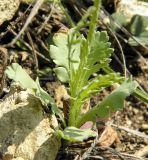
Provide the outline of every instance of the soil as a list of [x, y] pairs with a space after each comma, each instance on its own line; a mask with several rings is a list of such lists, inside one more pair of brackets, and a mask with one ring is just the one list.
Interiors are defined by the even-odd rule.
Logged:
[[[39, 74], [40, 78], [40, 82], [43, 88], [47, 90], [54, 98], [54, 90], [60, 83], [57, 79], [52, 70], [55, 66], [49, 56], [48, 51], [48, 41], [51, 41], [53, 34], [57, 32], [62, 26], [68, 27], [68, 23], [63, 15], [59, 9], [57, 8], [53, 10], [50, 18], [46, 24], [42, 27], [45, 20], [51, 11], [50, 5], [44, 5], [40, 8], [38, 13], [33, 19], [25, 32], [21, 37], [19, 41], [13, 45], [11, 45], [11, 42], [18, 33], [23, 26], [33, 6], [31, 6], [22, 3], [19, 9], [11, 21], [7, 22], [0, 26], [0, 44], [3, 48], [7, 49], [7, 58], [8, 58], [7, 65], [9, 65], [14, 62], [20, 63], [22, 67], [26, 69], [29, 74], [35, 79]], [[127, 99], [124, 109], [120, 111], [110, 118], [109, 122], [112, 127], [117, 132], [120, 143], [114, 143], [110, 146], [106, 147], [95, 145], [89, 153], [84, 159], [91, 160], [95, 159], [102, 160], [127, 159], [131, 160], [138, 159], [138, 151], [143, 151], [143, 153], [140, 154], [145, 157], [142, 159], [148, 159], [148, 148], [145, 152], [142, 149], [148, 147], [148, 105], [133, 96], [132, 96]], [[133, 78], [137, 80], [145, 91], [148, 91], [148, 86], [147, 82], [148, 74], [148, 69], [145, 64], [148, 54], [142, 55], [142, 59], [135, 51], [141, 51], [141, 46], [134, 48], [126, 44], [121, 41], [125, 56], [127, 64], [127, 68], [133, 76]], [[64, 141], [56, 160], [73, 160], [79, 159], [80, 155], [84, 155], [91, 147], [95, 142], [91, 140], [85, 142], [82, 144], [71, 145], [67, 146]], [[1, 99], [8, 92], [11, 82], [2, 75], [3, 72], [0, 72], [0, 77], [1, 85], [4, 90], [1, 95]], [[75, 21], [78, 21], [79, 17], [78, 13], [71, 4], [65, 2], [65, 5], [69, 11]], [[113, 56], [111, 65], [114, 70], [119, 71], [123, 74], [123, 69], [118, 60]], [[96, 95], [92, 100], [92, 104], [101, 99], [108, 91], [106, 91], [99, 95]], [[115, 55], [120, 58], [118, 46], [114, 41], [112, 45], [115, 50]], [[76, 6], [86, 9], [91, 3], [88, 0], [87, 3], [76, 4]], [[101, 24], [98, 28], [102, 30], [106, 29], [111, 38], [110, 32], [108, 31], [106, 27]], [[0, 70], [1, 71], [4, 71], [6, 65], [0, 64]], [[2, 55], [6, 54], [2, 52], [0, 47], [0, 57], [5, 57]], [[123, 127], [127, 129], [127, 127], [130, 131], [124, 131]], [[5, 85], [2, 83], [5, 79]], [[0, 63], [5, 62], [0, 60]], [[38, 72], [38, 68], [41, 72]], [[142, 137], [143, 133], [145, 136]], [[34, 57], [37, 56], [37, 59]], [[47, 74], [45, 74], [47, 70]], [[101, 131], [99, 134], [101, 135]], [[134, 134], [137, 133], [138, 135]]]

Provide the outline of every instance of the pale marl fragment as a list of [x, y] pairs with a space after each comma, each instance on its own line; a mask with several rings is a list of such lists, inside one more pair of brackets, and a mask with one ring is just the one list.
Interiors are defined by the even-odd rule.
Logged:
[[0, 0], [0, 25], [1, 25], [6, 21], [7, 21], [11, 20], [17, 11], [21, 2], [27, 3], [31, 3], [35, 1], [36, 0]]
[[145, 146], [145, 147], [139, 150], [135, 153], [135, 156], [142, 157], [147, 157], [148, 155], [148, 146]]
[[117, 12], [122, 13], [124, 14], [122, 15], [125, 15], [127, 19], [127, 21], [131, 21], [130, 20], [134, 15], [138, 15], [148, 17], [148, 3], [139, 1], [137, 0], [129, 0], [131, 1], [127, 0], [121, 0], [121, 2], [120, 2], [118, 7]]
[[4, 22], [12, 19], [18, 8], [20, 4], [20, 0], [0, 0], [0, 25]]
[[0, 103], [0, 152], [4, 158], [10, 157], [8, 159], [23, 160], [39, 160], [43, 159], [48, 160], [54, 160], [60, 146], [60, 139], [54, 134], [54, 131], [51, 126], [57, 127], [58, 123], [54, 115], [48, 115], [44, 112], [42, 104], [40, 100], [30, 91], [22, 91], [20, 88], [12, 87], [9, 94], [4, 97]]

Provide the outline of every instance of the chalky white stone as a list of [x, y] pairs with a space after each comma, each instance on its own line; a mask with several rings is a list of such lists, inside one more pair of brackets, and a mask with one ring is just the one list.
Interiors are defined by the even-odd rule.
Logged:
[[0, 155], [3, 159], [12, 160], [12, 159], [21, 160], [55, 160], [58, 151], [60, 146], [60, 139], [54, 134], [54, 130], [50, 127], [52, 126], [57, 127], [58, 124], [55, 116], [45, 113], [41, 102], [32, 92], [24, 91], [18, 88], [13, 87], [10, 92], [0, 103]]
[[12, 19], [14, 15], [18, 9], [20, 2], [20, 0], [0, 0], [0, 25], [4, 22]]

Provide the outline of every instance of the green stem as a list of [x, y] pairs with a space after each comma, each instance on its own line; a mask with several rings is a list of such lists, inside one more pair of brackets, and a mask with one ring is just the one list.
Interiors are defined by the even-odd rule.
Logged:
[[100, 0], [94, 0], [94, 11], [92, 15], [92, 17], [89, 28], [88, 37], [88, 41], [90, 46], [88, 47], [90, 47], [94, 37], [94, 31], [95, 31], [98, 20], [99, 12], [100, 12], [101, 2]]
[[[100, 0], [94, 0], [94, 5], [93, 10], [91, 16], [91, 20], [89, 26], [89, 30], [87, 40], [85, 46], [86, 46], [85, 58], [83, 58], [83, 62], [80, 62], [80, 65], [78, 70], [77, 71], [76, 75], [77, 77], [73, 78], [78, 81], [76, 82], [74, 82], [73, 89], [75, 86], [75, 94], [79, 92], [77, 91], [80, 90], [84, 85], [85, 80], [85, 76], [82, 76], [86, 74], [87, 70], [86, 71], [87, 58], [90, 53], [91, 46], [94, 38], [94, 35], [98, 19], [99, 11], [100, 11], [100, 7], [101, 3]], [[71, 103], [70, 109], [69, 122], [69, 126], [75, 126], [76, 124], [76, 120], [78, 117], [80, 113], [80, 108], [81, 106], [77, 105], [79, 106], [75, 105], [78, 103], [74, 101], [72, 98]], [[74, 97], [78, 95], [73, 95]], [[83, 54], [82, 50], [81, 51]], [[72, 93], [72, 90], [71, 91]]]

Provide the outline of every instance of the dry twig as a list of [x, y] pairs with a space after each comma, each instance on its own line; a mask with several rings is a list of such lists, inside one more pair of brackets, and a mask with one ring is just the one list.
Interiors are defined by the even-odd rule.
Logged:
[[43, 0], [36, 0], [36, 2], [30, 14], [29, 15], [29, 16], [25, 23], [23, 27], [19, 33], [17, 35], [12, 41], [10, 44], [12, 47], [14, 45], [19, 38], [24, 32], [34, 17], [43, 3], [45, 1]]
[[113, 154], [118, 156], [121, 160], [125, 160], [123, 156], [122, 157], [121, 153], [109, 147], [99, 147], [94, 149], [97, 151], [108, 151]]
[[36, 54], [34, 45], [33, 41], [29, 32], [27, 32], [27, 36], [30, 42], [32, 48], [32, 52], [34, 57], [35, 66], [35, 70], [38, 70], [39, 65], [38, 64], [37, 54]]
[[141, 132], [134, 130], [121, 126], [115, 125], [116, 124], [111, 124], [112, 126], [117, 128], [121, 130], [123, 130], [131, 134], [138, 136], [147, 140], [148, 140], [148, 136]]
[[47, 23], [51, 17], [53, 12], [54, 6], [55, 5], [54, 2], [51, 6], [51, 10], [49, 14], [46, 18], [44, 22], [42, 24], [37, 33], [37, 34], [41, 33], [42, 30]]
[[[51, 61], [42, 54], [36, 50], [35, 49], [36, 54], [43, 59], [48, 62], [49, 62]], [[22, 39], [20, 39], [20, 43], [21, 41], [32, 53], [32, 47], [26, 42]], [[16, 36], [17, 34], [14, 30], [10, 29], [10, 32]], [[5, 44], [7, 45], [2, 45], [5, 47], [10, 47], [9, 44]]]
[[81, 160], [83, 160], [87, 158], [88, 156], [92, 151], [98, 142], [98, 133], [95, 139], [91, 145], [84, 153], [81, 158]]

